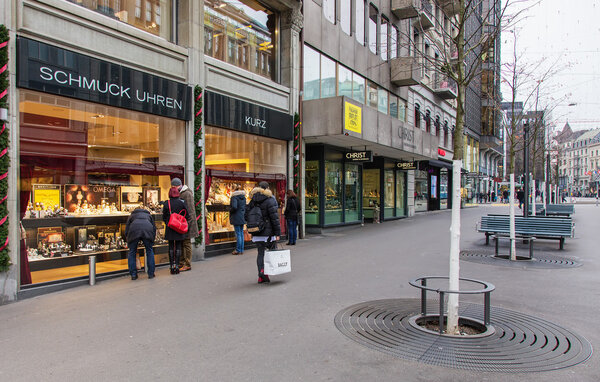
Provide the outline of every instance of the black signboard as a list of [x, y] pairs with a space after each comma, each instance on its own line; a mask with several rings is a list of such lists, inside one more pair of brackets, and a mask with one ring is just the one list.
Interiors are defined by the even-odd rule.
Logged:
[[17, 73], [17, 85], [20, 87], [112, 106], [184, 120], [191, 120], [191, 89], [188, 85], [163, 78], [47, 44], [21, 37], [17, 41], [18, 66]]
[[293, 140], [293, 117], [288, 114], [274, 110], [209, 91], [205, 91], [205, 96], [206, 114], [205, 112], [206, 125], [229, 128], [245, 132], [278, 139], [287, 140]]
[[348, 152], [344, 153], [345, 160], [348, 162], [372, 162], [373, 158], [373, 156], [372, 151], [351, 151], [353, 152]]
[[406, 170], [413, 170], [417, 168], [415, 162], [396, 162], [396, 168]]

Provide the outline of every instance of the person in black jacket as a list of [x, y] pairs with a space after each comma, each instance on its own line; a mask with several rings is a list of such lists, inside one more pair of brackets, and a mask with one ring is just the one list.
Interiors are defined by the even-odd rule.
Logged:
[[153, 247], [156, 234], [156, 228], [154, 220], [149, 211], [141, 207], [135, 209], [131, 214], [126, 223], [125, 236], [129, 247], [128, 258], [128, 267], [132, 280], [137, 280], [136, 254], [139, 241], [141, 240], [145, 246], [147, 263], [146, 266], [149, 279], [154, 278], [155, 274], [155, 263]]
[[297, 235], [298, 215], [301, 209], [300, 204], [295, 193], [290, 188], [287, 192], [287, 201], [284, 213], [286, 220], [288, 232], [288, 241], [287, 245], [296, 245]]
[[234, 227], [236, 238], [236, 249], [231, 253], [234, 255], [242, 255], [244, 251], [244, 224], [246, 223], [245, 219], [246, 203], [246, 194], [244, 190], [242, 190], [240, 186], [237, 186], [235, 191], [232, 194], [230, 201], [230, 222]]
[[185, 233], [179, 233], [169, 227], [168, 224], [171, 214], [180, 213], [181, 211], [185, 211], [185, 216], [189, 216], [189, 211], [184, 201], [179, 198], [180, 195], [178, 187], [171, 187], [169, 191], [169, 200], [165, 202], [164, 201], [162, 215], [166, 225], [165, 234], [165, 239], [168, 240], [170, 269], [171, 274], [179, 274], [179, 263], [181, 255], [183, 241], [186, 235]]
[[267, 245], [271, 247], [272, 243], [279, 239], [281, 232], [278, 210], [278, 204], [269, 187], [269, 183], [262, 181], [250, 192], [251, 200], [247, 206], [245, 216], [246, 221], [248, 221], [248, 215], [254, 206], [258, 205], [261, 209], [264, 226], [262, 230], [252, 234], [252, 241], [256, 243], [258, 251], [257, 259], [258, 275], [258, 283], [266, 283], [270, 282], [269, 276], [264, 274], [264, 256]]

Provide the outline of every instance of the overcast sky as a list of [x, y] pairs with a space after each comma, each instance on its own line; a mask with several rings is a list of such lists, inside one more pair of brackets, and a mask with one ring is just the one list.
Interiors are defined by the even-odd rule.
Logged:
[[[543, 59], [543, 68], [537, 71], [538, 79], [550, 64], [555, 68], [564, 68], [549, 80], [544, 82], [540, 89], [540, 98], [553, 109], [552, 116], [558, 129], [561, 129], [567, 120], [573, 129], [577, 130], [581, 129], [600, 128], [600, 44], [600, 1], [592, 0], [541, 0], [540, 4], [532, 7], [527, 11], [528, 18], [517, 24], [514, 33], [517, 37], [517, 51], [522, 54], [521, 62], [532, 65]], [[502, 31], [502, 63], [513, 62], [513, 32]], [[504, 101], [510, 101], [511, 97], [509, 88], [503, 86], [502, 90]], [[523, 98], [532, 91], [523, 88]], [[567, 106], [574, 103], [577, 105]]]

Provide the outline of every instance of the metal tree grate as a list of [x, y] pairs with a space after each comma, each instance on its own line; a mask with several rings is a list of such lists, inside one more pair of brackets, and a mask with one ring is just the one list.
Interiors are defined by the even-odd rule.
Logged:
[[[401, 358], [436, 365], [478, 371], [501, 372], [527, 372], [555, 370], [575, 365], [587, 360], [592, 354], [591, 344], [584, 338], [557, 325], [525, 314], [499, 308], [492, 308], [491, 319], [496, 332], [490, 336], [477, 338], [441, 336], [420, 330], [409, 324], [409, 319], [419, 314], [420, 302], [416, 299], [390, 299], [373, 301], [357, 304], [340, 311], [334, 319], [336, 327], [349, 338], [368, 347]], [[483, 313], [483, 305], [462, 303], [459, 316], [479, 319]]]
[[506, 257], [497, 257], [492, 254], [484, 253], [483, 251], [471, 250], [464, 251], [461, 251], [460, 256], [461, 260], [482, 264], [521, 268], [525, 267], [550, 269], [555, 268], [572, 268], [581, 266], [583, 264], [568, 258], [541, 253], [536, 255], [531, 259], [511, 261]]

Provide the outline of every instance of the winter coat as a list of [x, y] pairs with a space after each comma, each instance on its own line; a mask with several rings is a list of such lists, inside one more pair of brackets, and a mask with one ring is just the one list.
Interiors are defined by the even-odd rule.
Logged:
[[129, 217], [126, 224], [125, 235], [127, 243], [133, 242], [137, 242], [142, 239], [150, 240], [153, 244], [156, 234], [156, 228], [154, 219], [148, 210], [139, 208], [134, 210]]
[[287, 199], [286, 207], [284, 213], [286, 219], [291, 220], [298, 220], [298, 215], [301, 210], [300, 203], [296, 197], [291, 197]]
[[[178, 213], [184, 210], [187, 217], [189, 214], [189, 210], [186, 205], [184, 201], [178, 198], [170, 198], [169, 200], [164, 202], [163, 209], [163, 220], [166, 224], [165, 235], [165, 240], [169, 240], [180, 241], [184, 240], [186, 234], [182, 234], [175, 231], [168, 227], [169, 217], [170, 219], [170, 213]], [[171, 212], [169, 212], [169, 201], [170, 203]]]
[[246, 204], [245, 191], [241, 190], [233, 192], [231, 197], [230, 204], [230, 223], [235, 226], [236, 225], [244, 225], [246, 222], [245, 218]]
[[187, 214], [188, 230], [187, 234], [185, 234], [185, 238], [188, 239], [195, 238], [199, 236], [199, 231], [197, 223], [197, 218], [194, 206], [195, 206], [194, 197], [192, 190], [186, 185], [183, 185], [180, 191], [180, 197], [185, 203], [188, 210], [189, 214]]
[[246, 208], [245, 216], [246, 222], [248, 219], [248, 212], [256, 205], [260, 206], [264, 223], [264, 228], [262, 231], [254, 233], [253, 236], [281, 236], [281, 230], [278, 211], [278, 203], [270, 190], [257, 187], [250, 192], [251, 200]]

